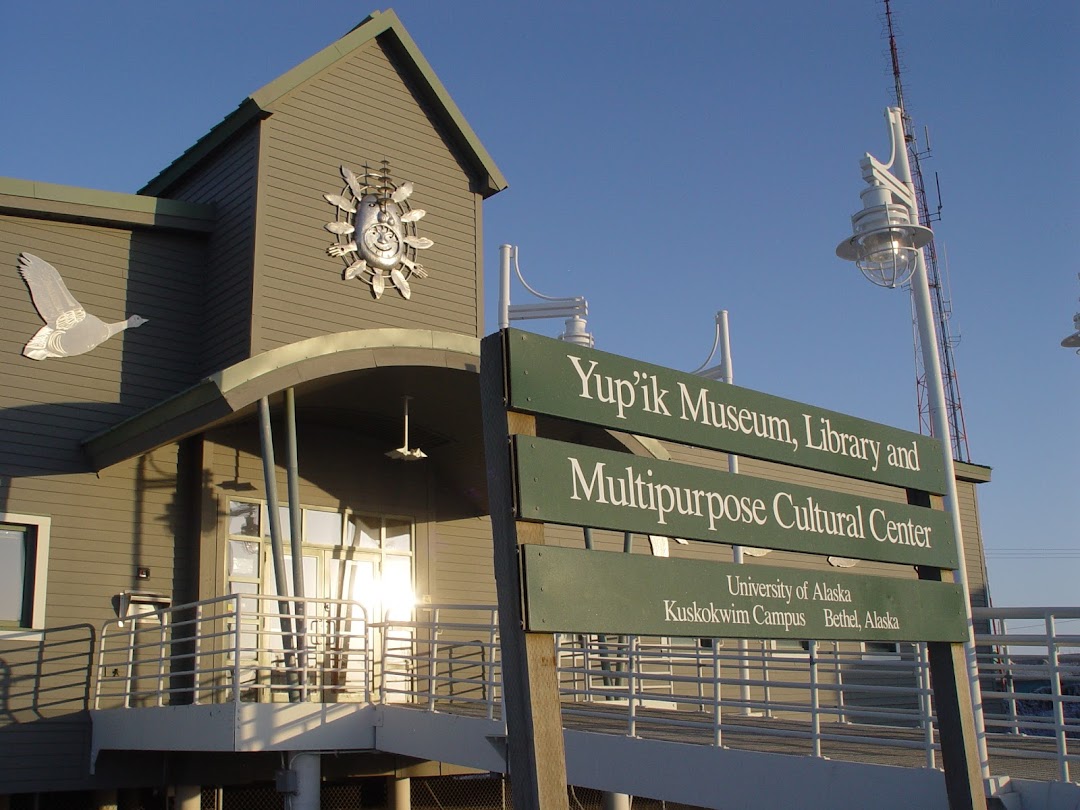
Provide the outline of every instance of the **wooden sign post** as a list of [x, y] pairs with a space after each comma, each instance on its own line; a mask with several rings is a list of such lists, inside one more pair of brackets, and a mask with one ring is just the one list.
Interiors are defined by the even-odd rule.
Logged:
[[[956, 538], [949, 516], [929, 508], [930, 494], [945, 491], [939, 442], [875, 423], [519, 331], [509, 330], [484, 338], [481, 355], [481, 382], [500, 623], [510, 772], [515, 808], [567, 808], [565, 765], [554, 643], [554, 633], [604, 633], [693, 637], [927, 642], [950, 809], [985, 810], [963, 645], [968, 633], [963, 589], [949, 580], [957, 564]], [[907, 505], [645, 458], [536, 437], [535, 413], [907, 488]], [[913, 565], [919, 580], [760, 565], [746, 566], [544, 546], [545, 522]]]
[[494, 562], [498, 600], [505, 721], [507, 726], [507, 758], [514, 807], [518, 810], [568, 810], [568, 800], [564, 743], [556, 665], [554, 636], [548, 632], [523, 632], [520, 567], [518, 550], [519, 544], [544, 545], [544, 524], [514, 520], [510, 437], [516, 435], [535, 436], [535, 416], [508, 411], [505, 393], [504, 333], [496, 333], [483, 339], [481, 354], [481, 390], [489, 499], [494, 545]]

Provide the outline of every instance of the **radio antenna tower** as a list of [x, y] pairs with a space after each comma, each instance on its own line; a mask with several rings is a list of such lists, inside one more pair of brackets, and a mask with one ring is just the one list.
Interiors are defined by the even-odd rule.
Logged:
[[[950, 327], [952, 306], [947, 287], [947, 266], [944, 279], [939, 266], [936, 247], [933, 240], [925, 247], [925, 263], [934, 316], [936, 320], [942, 378], [948, 420], [951, 432], [954, 458], [960, 461], [970, 461], [970, 455], [953, 350], [959, 342], [959, 337], [954, 337]], [[919, 147], [911, 118], [908, 113], [904, 96], [900, 58], [896, 38], [896, 28], [890, 0], [884, 0], [884, 13], [895, 92], [895, 102], [902, 114], [906, 144], [921, 224], [931, 228], [941, 217], [941, 202], [940, 185], [935, 178], [938, 203], [933, 215], [929, 210], [920, 160], [930, 158], [929, 132], [924, 130], [925, 148]], [[916, 374], [916, 386], [920, 433], [934, 435], [927, 390], [926, 370], [912, 300], [912, 311]]]

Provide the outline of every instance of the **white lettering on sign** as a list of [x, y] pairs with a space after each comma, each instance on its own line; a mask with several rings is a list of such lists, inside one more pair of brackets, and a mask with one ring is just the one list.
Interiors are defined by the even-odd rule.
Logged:
[[[836, 630], [853, 631], [901, 631], [900, 618], [889, 610], [860, 608], [856, 603], [851, 590], [829, 576], [786, 583], [781, 577], [759, 580], [748, 574], [727, 574], [725, 579], [727, 596], [718, 604], [714, 599], [681, 601], [677, 599], [662, 599], [661, 605], [664, 623], [698, 625], [742, 625], [774, 628], [794, 637], [806, 636], [802, 628], [809, 628], [811, 632]], [[823, 602], [829, 605], [814, 605]]]
[[637, 370], [622, 375], [605, 373], [600, 360], [587, 360], [572, 354], [566, 354], [577, 379], [576, 396], [612, 408], [616, 419], [625, 420], [635, 410], [662, 417], [672, 418], [717, 430], [727, 431], [788, 446], [793, 453], [801, 450], [846, 458], [862, 464], [869, 473], [877, 473], [883, 466], [899, 470], [921, 472], [918, 443], [914, 439], [910, 446], [894, 444], [834, 427], [831, 417], [803, 413], [800, 435], [796, 435], [788, 418], [713, 399], [716, 390], [705, 386], [692, 387], [681, 381], [675, 381], [676, 391], [662, 387], [661, 380], [653, 373]]
[[672, 518], [699, 522], [709, 533], [715, 533], [730, 525], [773, 526], [779, 530], [859, 541], [870, 538], [884, 544], [931, 549], [932, 526], [923, 524], [912, 518], [901, 520], [889, 516], [884, 507], [875, 506], [866, 511], [861, 503], [844, 509], [824, 508], [813, 495], [796, 496], [784, 490], [777, 491], [768, 503], [762, 497], [678, 485], [662, 481], [650, 467], [642, 471], [629, 465], [615, 471], [602, 461], [583, 464], [576, 456], [566, 456], [569, 466], [569, 500], [641, 511], [650, 514], [656, 527], [668, 527]]
[[681, 411], [679, 419], [692, 421], [711, 427], [737, 432], [791, 445], [798, 450], [798, 441], [792, 437], [790, 424], [787, 419], [766, 414], [709, 399], [709, 389], [701, 387], [695, 395], [681, 382], [679, 383]]

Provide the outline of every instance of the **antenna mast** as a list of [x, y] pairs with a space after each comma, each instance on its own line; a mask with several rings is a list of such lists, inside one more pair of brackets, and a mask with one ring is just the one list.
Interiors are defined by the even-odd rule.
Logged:
[[[934, 316], [936, 320], [942, 378], [948, 419], [952, 436], [953, 454], [956, 461], [970, 461], [970, 455], [953, 350], [959, 342], [959, 337], [953, 337], [949, 322], [952, 312], [951, 300], [947, 289], [947, 267], [945, 280], [940, 271], [935, 243], [933, 239], [925, 248], [925, 262]], [[894, 85], [896, 106], [902, 111], [905, 138], [921, 224], [931, 228], [941, 217], [940, 186], [937, 186], [938, 205], [934, 213], [930, 214], [920, 160], [930, 156], [929, 137], [925, 133], [926, 147], [920, 151], [911, 118], [908, 114], [904, 97], [900, 59], [896, 39], [896, 31], [890, 0], [884, 0], [885, 20]], [[926, 373], [913, 304], [913, 328], [916, 374], [916, 385], [920, 432], [931, 436], [933, 432], [927, 388]]]

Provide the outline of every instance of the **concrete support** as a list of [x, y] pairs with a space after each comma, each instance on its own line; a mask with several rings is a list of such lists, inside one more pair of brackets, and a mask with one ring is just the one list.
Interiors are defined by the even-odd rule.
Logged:
[[297, 776], [297, 792], [292, 799], [291, 810], [320, 810], [321, 804], [321, 758], [319, 753], [303, 752], [292, 755], [290, 766]]
[[631, 797], [627, 794], [604, 792], [602, 795], [602, 810], [631, 810]]
[[390, 802], [390, 806], [391, 810], [411, 810], [411, 780], [408, 778], [389, 777], [390, 786], [388, 791]]
[[175, 810], [201, 810], [201, 786], [197, 785], [177, 785], [175, 788]]

